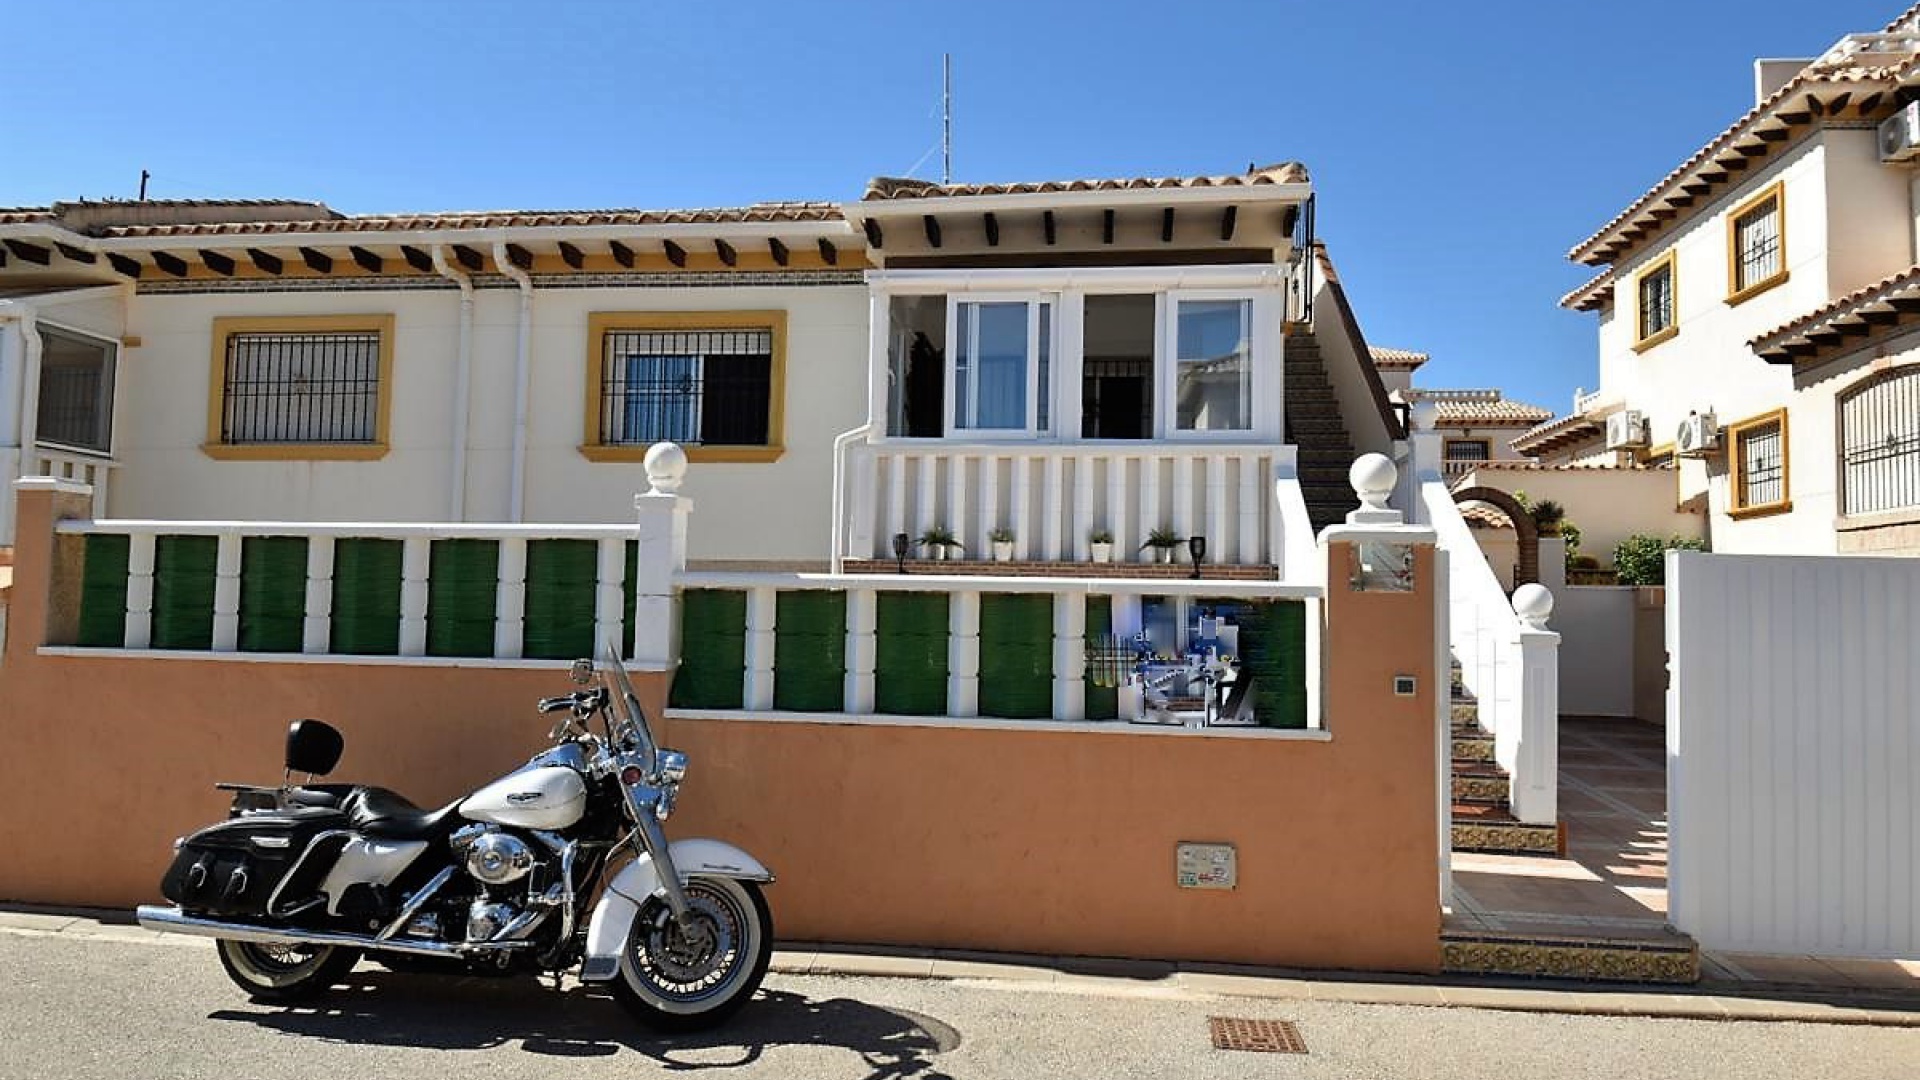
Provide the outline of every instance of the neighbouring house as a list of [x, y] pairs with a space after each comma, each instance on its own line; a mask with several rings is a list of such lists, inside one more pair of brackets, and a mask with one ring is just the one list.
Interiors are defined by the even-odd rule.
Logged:
[[[1565, 307], [1598, 315], [1599, 390], [1578, 396], [1573, 411], [1524, 433], [1515, 446], [1547, 463], [1592, 466], [1580, 479], [1620, 492], [1619, 514], [1665, 532], [1675, 512], [1696, 512], [1714, 551], [1734, 553], [1920, 553], [1920, 185], [1920, 7], [1873, 32], [1849, 34], [1811, 60], [1760, 60], [1755, 65], [1755, 105], [1569, 253], [1570, 259], [1601, 271], [1562, 300]], [[1637, 510], [1624, 502], [1627, 484], [1608, 473], [1669, 469], [1673, 476], [1638, 482]], [[1599, 524], [1598, 515], [1574, 509], [1584, 528]]]

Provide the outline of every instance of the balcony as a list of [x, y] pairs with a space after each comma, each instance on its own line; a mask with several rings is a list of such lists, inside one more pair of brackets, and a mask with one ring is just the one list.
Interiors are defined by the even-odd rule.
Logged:
[[990, 533], [1001, 526], [1013, 532], [1013, 559], [1020, 562], [1087, 562], [1094, 530], [1111, 532], [1113, 562], [1143, 564], [1155, 562], [1156, 551], [1142, 548], [1150, 531], [1169, 528], [1177, 537], [1205, 536], [1204, 566], [1273, 568], [1282, 564], [1285, 536], [1274, 482], [1294, 476], [1294, 449], [1289, 446], [1215, 443], [1099, 442], [1032, 444], [914, 440], [853, 445], [847, 450], [845, 522], [841, 548], [851, 560], [894, 560], [893, 536], [904, 533], [914, 540], [931, 527], [950, 529], [967, 559], [985, 559], [992, 548]]

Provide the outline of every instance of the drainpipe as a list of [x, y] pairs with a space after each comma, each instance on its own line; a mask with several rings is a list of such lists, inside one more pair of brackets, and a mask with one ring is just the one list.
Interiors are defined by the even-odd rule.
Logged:
[[470, 418], [471, 342], [474, 307], [474, 292], [470, 276], [450, 264], [447, 259], [444, 245], [436, 244], [431, 247], [432, 263], [436, 271], [456, 284], [460, 291], [460, 312], [458, 326], [453, 417], [451, 483], [448, 521], [456, 522], [464, 521], [464, 496], [467, 472], [468, 433]]
[[509, 521], [517, 523], [523, 520], [530, 364], [530, 339], [533, 287], [529, 274], [510, 263], [505, 241], [496, 241], [493, 246], [494, 261], [502, 273], [517, 284], [520, 294], [514, 391], [515, 395], [514, 418], [511, 464]]

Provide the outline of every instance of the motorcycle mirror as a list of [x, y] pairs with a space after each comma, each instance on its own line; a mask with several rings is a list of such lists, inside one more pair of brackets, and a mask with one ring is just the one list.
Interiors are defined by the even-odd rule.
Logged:
[[570, 669], [570, 679], [574, 684], [583, 686], [588, 685], [593, 681], [595, 671], [593, 663], [590, 659], [582, 659], [575, 660]]

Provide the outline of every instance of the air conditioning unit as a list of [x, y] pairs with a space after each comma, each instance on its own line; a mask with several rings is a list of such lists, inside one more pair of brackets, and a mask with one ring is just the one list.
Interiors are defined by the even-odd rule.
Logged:
[[1648, 424], [1643, 414], [1636, 410], [1623, 410], [1608, 417], [1606, 428], [1606, 449], [1611, 450], [1617, 449], [1642, 448], [1649, 445]]
[[1906, 162], [1920, 156], [1920, 100], [1909, 103], [1898, 112], [1881, 122], [1878, 128], [1880, 156], [1880, 161], [1884, 163]]
[[1693, 412], [1681, 421], [1675, 436], [1675, 447], [1678, 454], [1688, 457], [1704, 457], [1717, 450], [1719, 442], [1719, 431], [1715, 415], [1711, 412], [1703, 413]]

